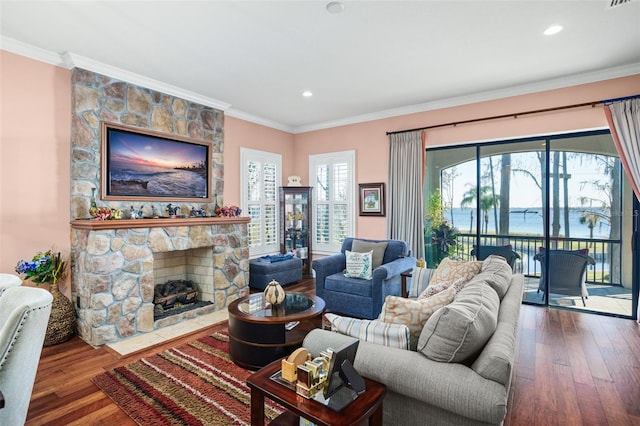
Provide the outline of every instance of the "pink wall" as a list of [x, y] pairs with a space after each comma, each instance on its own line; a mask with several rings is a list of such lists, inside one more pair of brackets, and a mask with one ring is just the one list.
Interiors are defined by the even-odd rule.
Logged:
[[[18, 260], [31, 257], [36, 250], [45, 250], [53, 245], [64, 252], [69, 252], [70, 114], [70, 71], [0, 50], [1, 76], [0, 141], [0, 272], [12, 272]], [[240, 146], [283, 154], [283, 185], [289, 175], [300, 175], [308, 185], [308, 155], [350, 149], [356, 150], [356, 182], [386, 182], [388, 170], [388, 139], [386, 132], [449, 122], [632, 95], [640, 92], [640, 75], [629, 77], [546, 92], [408, 115], [294, 135], [231, 117], [225, 117], [225, 204], [240, 204], [239, 169]], [[607, 126], [600, 107], [582, 109], [458, 126], [428, 131], [428, 145], [435, 146], [482, 140], [587, 129]], [[357, 237], [384, 238], [386, 233], [386, 219], [378, 217], [357, 217]]]
[[288, 175], [295, 174], [294, 159], [293, 153], [294, 149], [294, 136], [291, 134], [228, 116], [225, 116], [224, 129], [225, 133], [224, 152], [225, 176], [224, 183], [224, 204], [241, 206], [240, 175], [240, 151], [241, 147], [282, 154], [282, 185], [286, 185]]
[[[538, 93], [395, 117], [295, 135], [295, 156], [296, 172], [308, 180], [308, 155], [351, 149], [356, 149], [356, 183], [386, 182], [388, 173], [388, 137], [385, 132], [423, 127], [452, 122], [569, 105], [633, 95], [640, 92], [640, 75]], [[443, 146], [478, 141], [565, 132], [608, 127], [601, 105], [594, 108], [590, 107], [502, 119], [429, 130], [427, 134], [427, 146]], [[368, 238], [386, 238], [386, 218], [357, 216], [356, 236]]]
[[0, 272], [13, 273], [16, 263], [21, 259], [30, 259], [37, 251], [46, 250], [52, 247], [68, 254], [70, 247], [69, 205], [70, 201], [70, 84], [70, 71], [0, 50], [1, 85], [0, 133]]

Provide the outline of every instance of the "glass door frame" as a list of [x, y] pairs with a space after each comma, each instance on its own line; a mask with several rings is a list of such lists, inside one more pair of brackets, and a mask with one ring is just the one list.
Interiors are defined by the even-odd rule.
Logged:
[[[504, 145], [527, 142], [545, 142], [544, 155], [545, 159], [544, 174], [542, 181], [544, 186], [543, 208], [545, 217], [543, 229], [545, 246], [549, 248], [553, 238], [551, 230], [551, 211], [550, 204], [552, 194], [550, 188], [551, 173], [549, 169], [553, 150], [551, 145], [553, 141], [571, 138], [610, 134], [608, 129], [580, 131], [564, 134], [552, 134], [541, 136], [536, 136], [466, 144], [454, 146], [427, 148], [426, 152], [443, 150], [454, 149], [475, 148], [476, 176], [476, 186], [480, 185], [482, 174], [481, 162], [482, 148], [495, 145]], [[637, 317], [638, 303], [638, 295], [640, 284], [640, 250], [636, 249], [640, 246], [640, 203], [633, 194], [633, 209], [634, 215], [633, 219], [632, 254], [631, 269], [632, 281], [631, 285], [632, 309], [630, 315], [625, 315], [617, 313], [589, 310], [579, 310], [579, 312], [587, 312], [601, 315], [633, 319]], [[475, 204], [476, 213], [475, 222], [475, 246], [480, 246], [482, 240], [480, 206], [480, 197], [476, 197]], [[573, 308], [549, 303], [549, 287], [545, 286], [544, 302], [537, 303], [532, 301], [522, 300], [525, 304], [577, 311]], [[430, 182], [425, 181], [425, 190], [431, 190], [434, 188], [427, 188]], [[619, 241], [624, 241], [622, 234]], [[544, 267], [548, 268], [548, 261]], [[622, 196], [623, 201], [625, 196], [626, 192]]]

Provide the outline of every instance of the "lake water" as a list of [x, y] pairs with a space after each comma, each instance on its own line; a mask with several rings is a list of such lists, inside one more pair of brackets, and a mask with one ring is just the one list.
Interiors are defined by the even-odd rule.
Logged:
[[110, 178], [112, 181], [131, 182], [147, 182], [147, 190], [149, 195], [158, 196], [169, 196], [206, 197], [207, 190], [206, 185], [206, 181], [199, 172], [194, 171], [148, 166], [140, 166], [135, 168], [125, 167], [119, 168], [116, 166], [110, 170]]
[[[510, 209], [509, 221], [509, 226], [510, 234], [523, 234], [544, 235], [543, 222], [543, 209], [534, 207], [525, 209], [519, 208]], [[569, 208], [569, 236], [564, 229], [564, 209], [560, 209], [560, 234], [566, 236], [577, 238], [589, 238], [590, 231], [587, 225], [580, 223], [580, 218], [584, 210], [583, 208]], [[445, 212], [446, 219], [457, 228], [459, 232], [470, 232], [471, 209], [454, 208], [452, 217], [450, 209]], [[602, 221], [595, 226], [593, 233], [593, 238], [608, 238], [610, 230], [609, 223]], [[488, 232], [495, 232], [496, 228], [495, 224], [493, 211], [489, 211], [489, 219]], [[474, 211], [472, 232], [476, 230], [476, 219]], [[484, 218], [481, 217], [482, 226], [484, 227]], [[590, 209], [593, 211], [599, 211], [595, 209]]]

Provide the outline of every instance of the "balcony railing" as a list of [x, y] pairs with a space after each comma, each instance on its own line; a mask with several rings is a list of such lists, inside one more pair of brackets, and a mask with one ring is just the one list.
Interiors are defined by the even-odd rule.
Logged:
[[[574, 250], [588, 248], [590, 256], [595, 260], [596, 264], [588, 266], [586, 280], [589, 284], [621, 285], [621, 256], [611, 256], [615, 252], [620, 253], [622, 245], [620, 240], [552, 237], [550, 241], [550, 249]], [[486, 245], [501, 246], [510, 244], [520, 257], [516, 262], [515, 273], [521, 273], [528, 277], [539, 277], [541, 273], [541, 264], [533, 258], [538, 252], [540, 247], [546, 247], [545, 237], [539, 236], [497, 235], [480, 235], [480, 245]], [[471, 251], [476, 243], [476, 234], [457, 233], [455, 252], [452, 256], [463, 260], [474, 260]], [[617, 269], [618, 273], [611, 273]]]

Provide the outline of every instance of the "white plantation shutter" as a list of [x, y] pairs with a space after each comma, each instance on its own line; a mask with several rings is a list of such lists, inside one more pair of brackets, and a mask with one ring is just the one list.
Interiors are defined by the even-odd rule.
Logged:
[[318, 164], [315, 170], [316, 174], [314, 192], [316, 195], [316, 222], [315, 224], [316, 234], [313, 246], [318, 247], [318, 244], [325, 245], [330, 244], [330, 217], [329, 210], [330, 206], [329, 183], [329, 168], [327, 164]]
[[315, 217], [314, 251], [328, 253], [339, 252], [343, 240], [348, 236], [354, 235], [355, 211], [354, 177], [355, 151], [344, 151], [310, 156], [310, 181], [314, 187]]
[[263, 191], [264, 203], [264, 212], [263, 216], [264, 220], [264, 244], [267, 246], [277, 246], [279, 251], [278, 226], [278, 182], [277, 178], [279, 175], [275, 163], [264, 163]]
[[278, 223], [278, 184], [281, 180], [281, 155], [243, 148], [241, 148], [241, 187], [243, 202], [243, 209], [251, 219], [248, 227], [249, 245], [252, 258], [266, 254], [279, 252]]
[[351, 226], [349, 222], [349, 205], [345, 204], [338, 204], [333, 206], [333, 224], [332, 243], [337, 245], [341, 245], [342, 241], [349, 236], [350, 232]]
[[327, 245], [330, 243], [330, 230], [331, 228], [329, 222], [330, 218], [329, 211], [329, 205], [325, 203], [323, 204], [318, 204], [316, 208], [316, 237], [314, 241], [314, 247], [318, 244], [322, 244]]
[[334, 173], [333, 178], [333, 215], [332, 219], [333, 225], [332, 239], [331, 243], [335, 245], [340, 245], [347, 236], [351, 227], [349, 221], [349, 210], [350, 206], [349, 202], [350, 194], [349, 188], [353, 188], [356, 184], [349, 181], [349, 164], [345, 162], [333, 164]]

